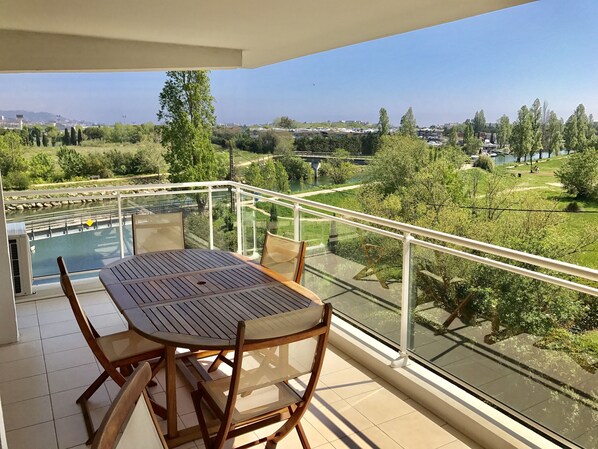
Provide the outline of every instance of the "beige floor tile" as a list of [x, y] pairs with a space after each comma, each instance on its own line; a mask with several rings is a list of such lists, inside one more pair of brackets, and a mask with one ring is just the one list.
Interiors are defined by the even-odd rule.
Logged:
[[456, 440], [446, 445], [442, 446], [438, 449], [484, 449], [483, 447], [449, 425], [446, 425], [442, 427], [457, 439]]
[[54, 426], [54, 422], [51, 421], [13, 431], [7, 432], [7, 437], [8, 447], [11, 449], [57, 449], [57, 444], [56, 435]]
[[51, 372], [87, 364], [91, 363], [95, 363], [96, 360], [90, 348], [88, 346], [54, 353], [45, 355], [46, 368], [47, 372]]
[[186, 414], [180, 416], [180, 418], [183, 424], [183, 427], [186, 428], [192, 427], [198, 425], [198, 421], [197, 416], [195, 412]]
[[120, 314], [114, 313], [110, 313], [112, 314], [94, 316], [89, 318], [93, 325], [97, 329], [101, 329], [111, 327], [120, 326], [125, 324]]
[[93, 305], [109, 303], [113, 303], [109, 295], [105, 290], [101, 290], [95, 292], [83, 293], [79, 295], [79, 299], [83, 307], [87, 307]]
[[387, 384], [380, 383], [377, 389], [345, 399], [351, 405], [358, 410], [371, 421], [376, 425], [382, 423], [411, 412], [415, 411], [409, 400], [402, 399], [401, 396], [405, 399], [405, 394], [400, 393]]
[[70, 305], [66, 297], [55, 298], [47, 299], [36, 301], [36, 307], [38, 313], [44, 313], [53, 311], [70, 309]]
[[70, 308], [61, 310], [42, 312], [38, 312], [38, 320], [40, 326], [47, 324], [55, 323], [72, 320], [76, 320]]
[[64, 321], [56, 323], [45, 324], [40, 326], [40, 330], [42, 338], [43, 339], [64, 335], [79, 333], [80, 329], [76, 321], [73, 320], [69, 321]]
[[17, 318], [17, 322], [19, 330], [20, 329], [22, 329], [39, 325], [37, 315], [26, 315]]
[[112, 302], [108, 300], [108, 302], [101, 303], [97, 304], [85, 305], [83, 306], [85, 311], [86, 315], [90, 317], [102, 315], [113, 314], [118, 312], [116, 308]]
[[10, 404], [3, 405], [4, 421], [6, 430], [9, 431], [53, 420], [49, 395], [26, 400]]
[[327, 350], [325, 354], [321, 375], [325, 375], [329, 374], [349, 368], [353, 366], [350, 361], [338, 355], [338, 353], [333, 351]]
[[95, 429], [99, 428], [104, 418], [110, 407], [110, 405], [106, 405], [101, 407], [95, 408], [92, 410], [90, 410], [90, 414]]
[[7, 382], [0, 383], [0, 396], [2, 400], [2, 404], [5, 405], [37, 397], [48, 395], [49, 393], [47, 378], [45, 374], [40, 374], [40, 375], [28, 377]]
[[318, 403], [317, 401], [313, 401], [304, 418], [328, 441], [333, 441], [363, 430], [373, 426], [373, 423], [346, 402], [346, 401], [342, 400], [331, 405]]
[[324, 385], [334, 390], [341, 398], [345, 399], [369, 391], [376, 390], [380, 386], [372, 379], [376, 377], [364, 370], [353, 367], [325, 375], [320, 377], [319, 386]]
[[0, 382], [4, 382], [34, 376], [45, 373], [45, 366], [43, 356], [38, 356], [10, 362], [0, 363]]
[[[177, 412], [180, 416], [195, 412], [195, 410], [191, 396], [187, 387], [181, 387], [176, 389], [177, 403]], [[161, 392], [153, 395], [154, 400], [159, 404], [165, 406], [166, 404], [166, 392]]]
[[[82, 413], [81, 406], [75, 402], [85, 390], [87, 386], [65, 391], [52, 394], [51, 399], [52, 408], [55, 419]], [[88, 402], [88, 406], [91, 410], [109, 405], [111, 401], [106, 389], [105, 386], [101, 386], [91, 398]]]
[[48, 380], [51, 394], [79, 387], [91, 385], [95, 379], [99, 376], [100, 372], [96, 364], [94, 363], [89, 364], [48, 373]]
[[[306, 434], [308, 441], [312, 447], [317, 447], [328, 442], [307, 420], [302, 419], [301, 422]], [[277, 446], [277, 449], [302, 449], [302, 447], [296, 430], [292, 430]], [[284, 423], [280, 422], [255, 431], [256, 435], [260, 438], [270, 435], [279, 429]]]
[[10, 362], [23, 359], [42, 355], [42, 344], [38, 339], [33, 341], [14, 343], [0, 347], [0, 363]]
[[358, 449], [365, 448], [388, 449], [403, 449], [401, 445], [400, 445], [377, 427], [373, 427], [362, 431], [331, 442], [332, 446], [336, 449]]
[[39, 326], [34, 326], [26, 328], [22, 329], [19, 329], [19, 342], [25, 342], [29, 341], [40, 340], [41, 338]]
[[417, 412], [413, 412], [399, 417], [381, 424], [379, 426], [384, 432], [406, 449], [433, 449], [449, 443], [456, 439], [451, 433], [425, 416]]
[[42, 339], [43, 350], [45, 355], [68, 350], [85, 347], [89, 347], [83, 336], [80, 332], [71, 334], [48, 338]]
[[26, 302], [22, 303], [18, 303], [16, 304], [16, 308], [17, 316], [20, 317], [29, 315], [33, 315], [37, 314], [37, 310], [36, 307], [35, 302]]
[[82, 414], [78, 414], [55, 420], [56, 435], [59, 449], [66, 449], [78, 445], [84, 444], [88, 437], [83, 416]]

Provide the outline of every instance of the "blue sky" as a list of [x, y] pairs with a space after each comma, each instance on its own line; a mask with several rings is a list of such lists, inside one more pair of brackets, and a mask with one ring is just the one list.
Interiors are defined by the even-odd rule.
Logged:
[[[349, 120], [353, 119], [376, 122], [380, 106], [387, 109], [392, 123], [397, 124], [408, 107], [413, 107], [418, 124], [425, 125], [461, 121], [472, 117], [477, 109], [484, 109], [487, 121], [495, 121], [502, 113], [514, 118], [521, 105], [532, 103], [535, 98], [548, 102], [550, 108], [566, 119], [580, 102], [598, 119], [598, 0], [542, 0], [533, 3], [422, 30], [318, 54], [261, 68], [212, 72], [212, 93], [216, 100], [216, 110], [219, 123], [266, 123], [283, 114], [302, 121]], [[99, 73], [95, 74], [0, 74], [0, 110], [17, 109], [52, 112], [67, 117], [104, 123], [156, 121], [159, 94], [165, 79], [165, 73]]]

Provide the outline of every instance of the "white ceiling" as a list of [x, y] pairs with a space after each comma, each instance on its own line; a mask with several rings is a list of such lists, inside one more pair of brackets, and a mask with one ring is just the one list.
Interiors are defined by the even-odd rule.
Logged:
[[164, 69], [257, 67], [331, 49], [410, 31], [525, 3], [532, 0], [349, 0], [296, 0], [292, 2], [281, 0], [222, 0], [216, 1], [184, 0], [0, 0], [0, 72], [130, 70], [159, 70]]

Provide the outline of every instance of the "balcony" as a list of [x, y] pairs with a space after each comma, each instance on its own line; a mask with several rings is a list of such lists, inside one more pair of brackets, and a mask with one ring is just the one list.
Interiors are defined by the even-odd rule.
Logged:
[[[55, 256], [63, 255], [71, 267], [78, 267], [85, 308], [105, 333], [126, 326], [93, 276], [100, 267], [131, 253], [130, 214], [184, 210], [187, 246], [226, 249], [258, 258], [265, 229], [309, 242], [303, 284], [335, 307], [334, 329], [317, 398], [307, 419], [313, 447], [390, 447], [405, 448], [594, 446], [598, 440], [595, 357], [592, 353], [573, 353], [547, 345], [544, 337], [524, 320], [544, 297], [560, 297], [565, 305], [582, 303], [595, 310], [597, 271], [556, 261], [231, 182], [216, 182], [91, 189], [72, 189], [5, 193], [5, 204], [16, 211], [7, 214], [8, 222], [24, 222], [31, 243], [36, 295], [19, 299], [18, 308], [21, 343], [0, 348], [0, 391], [11, 447], [35, 447], [36, 440], [57, 442], [39, 447], [79, 447], [84, 435], [83, 419], [74, 403], [75, 394], [97, 374], [97, 367], [77, 330], [65, 300], [57, 293]], [[194, 417], [187, 401], [180, 400], [179, 416], [183, 425], [192, 425]], [[98, 420], [115, 392], [113, 384], [97, 400]], [[552, 311], [546, 310], [546, 321], [558, 330]], [[31, 203], [52, 206], [29, 209]], [[280, 447], [295, 447], [296, 442], [290, 441]], [[159, 384], [154, 392], [159, 397], [162, 390]]]

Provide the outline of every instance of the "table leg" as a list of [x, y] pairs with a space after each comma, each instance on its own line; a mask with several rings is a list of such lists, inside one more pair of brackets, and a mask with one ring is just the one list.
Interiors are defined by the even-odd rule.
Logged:
[[170, 440], [178, 436], [177, 421], [176, 387], [176, 347], [166, 346], [166, 365], [165, 369], [166, 385], [167, 421], [167, 435]]

